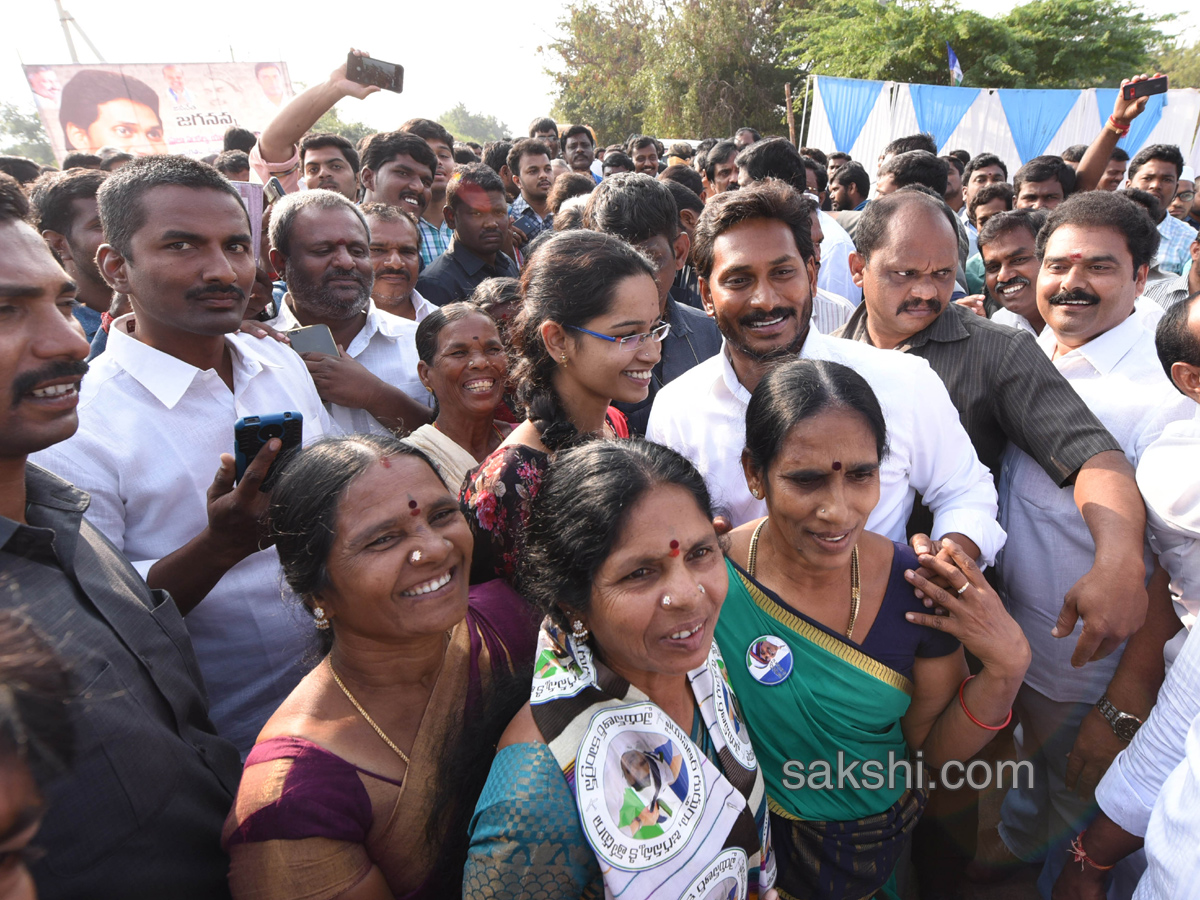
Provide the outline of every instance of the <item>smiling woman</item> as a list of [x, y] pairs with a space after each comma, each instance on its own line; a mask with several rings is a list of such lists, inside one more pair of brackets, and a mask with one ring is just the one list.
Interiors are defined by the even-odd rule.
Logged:
[[422, 453], [390, 436], [358, 436], [324, 440], [303, 450], [289, 462], [273, 490], [269, 517], [287, 582], [302, 599], [328, 652], [268, 721], [248, 757], [238, 796], [223, 837], [231, 858], [230, 882], [234, 898], [354, 897], [435, 898], [458, 893], [467, 819], [477, 798], [503, 725], [527, 696], [535, 626], [525, 602], [500, 581], [467, 590], [472, 537], [455, 500]]

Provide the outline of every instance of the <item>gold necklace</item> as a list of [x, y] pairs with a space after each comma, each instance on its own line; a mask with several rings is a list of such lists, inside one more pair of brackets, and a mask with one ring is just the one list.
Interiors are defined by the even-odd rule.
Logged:
[[326, 660], [329, 669], [336, 683], [341, 690], [367, 723], [377, 734], [404, 762], [406, 766], [410, 765], [409, 757], [392, 741], [366, 711], [344, 684], [334, 669], [330, 659], [327, 655]]
[[[851, 639], [860, 607], [860, 574], [858, 549], [856, 544], [852, 551], [851, 560], [851, 604], [849, 622], [846, 632], [847, 639]], [[747, 568], [747, 572], [751, 578], [755, 577], [758, 545], [760, 535], [767, 522], [765, 517], [762, 522], [758, 525], [752, 535], [749, 548]]]

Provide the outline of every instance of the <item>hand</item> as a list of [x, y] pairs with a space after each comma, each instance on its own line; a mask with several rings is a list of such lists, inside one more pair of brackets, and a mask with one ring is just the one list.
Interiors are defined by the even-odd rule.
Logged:
[[230, 567], [251, 554], [270, 545], [264, 525], [270, 494], [261, 490], [262, 483], [282, 446], [280, 439], [274, 438], [267, 442], [247, 468], [241, 480], [234, 486], [236, 471], [234, 456], [230, 454], [221, 454], [219, 470], [207, 492], [208, 537], [213, 550], [229, 562]]
[[1072, 656], [1072, 665], [1078, 669], [1088, 662], [1104, 658], [1141, 627], [1145, 619], [1148, 602], [1144, 581], [1144, 566], [1140, 562], [1135, 565], [1094, 565], [1067, 593], [1052, 635], [1057, 638], [1064, 638], [1072, 634], [1078, 619], [1082, 617], [1084, 624]]
[[382, 384], [381, 380], [355, 359], [346, 355], [344, 349], [339, 347], [340, 355], [335, 357], [327, 354], [311, 352], [301, 354], [323, 402], [335, 404], [351, 408], [369, 409]]
[[512, 237], [512, 243], [515, 248], [519, 248], [525, 245], [529, 239], [526, 233], [510, 221], [510, 229]]
[[[916, 571], [908, 570], [904, 573], [919, 598], [929, 598], [946, 611], [946, 616], [913, 613], [906, 614], [909, 621], [947, 632], [955, 637], [993, 673], [1014, 678], [1019, 681], [1027, 670], [1031, 656], [1029, 645], [1021, 629], [1008, 613], [999, 597], [987, 582], [976, 563], [951, 540], [944, 538], [942, 552], [937, 556], [925, 554], [918, 557], [923, 570], [932, 570], [954, 586], [948, 591]], [[962, 594], [957, 593], [965, 583], [966, 587]]]
[[[1132, 101], [1126, 101], [1123, 94], [1123, 90], [1118, 90], [1112, 114], [1114, 120], [1126, 127], [1139, 115], [1145, 110], [1150, 97], [1142, 97]], [[1121, 87], [1130, 84], [1148, 80], [1152, 77], [1160, 77], [1162, 73], [1157, 73], [1153, 76], [1142, 74], [1121, 82]]]
[[1104, 873], [1086, 864], [1082, 866], [1069, 859], [1052, 888], [1051, 900], [1105, 900], [1106, 896]]
[[[349, 79], [346, 70], [346, 63], [344, 62], [331, 73], [328, 80], [330, 85], [345, 96], [351, 96], [361, 100], [372, 94], [382, 89], [378, 85], [362, 85]], [[352, 49], [351, 53], [359, 57], [370, 56], [367, 51]]]
[[[949, 551], [944, 546], [943, 541], [932, 540], [927, 534], [918, 533], [912, 536], [910, 543], [915, 553], [920, 557], [924, 555], [940, 556], [949, 562]], [[954, 590], [949, 581], [945, 579], [936, 571], [926, 567], [922, 567], [918, 571], [922, 577], [947, 590]], [[934, 599], [926, 597], [923, 602], [927, 608], [935, 608]], [[935, 609], [935, 614], [944, 615], [946, 610]]]
[[281, 343], [290, 345], [290, 338], [284, 333], [263, 322], [256, 320], [243, 320], [240, 325], [238, 331], [261, 339], [269, 337]]
[[1108, 722], [1094, 707], [1083, 719], [1074, 745], [1069, 755], [1065, 778], [1066, 788], [1074, 791], [1082, 798], [1089, 801], [1093, 799], [1095, 787], [1108, 769], [1117, 754], [1129, 745], [1116, 736]]
[[976, 294], [960, 298], [954, 302], [959, 305], [966, 307], [980, 317], [987, 318], [987, 313], [984, 305], [985, 297], [983, 294]]

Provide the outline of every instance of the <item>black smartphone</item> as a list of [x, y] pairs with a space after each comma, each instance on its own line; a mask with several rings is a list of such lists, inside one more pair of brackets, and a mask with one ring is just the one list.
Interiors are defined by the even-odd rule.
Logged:
[[285, 454], [301, 445], [303, 434], [303, 416], [298, 410], [259, 416], [248, 416], [240, 418], [234, 426], [235, 445], [236, 480], [240, 482], [247, 468], [265, 444], [273, 438], [279, 438], [282, 442], [281, 450], [271, 465], [260, 487], [260, 491], [268, 491], [273, 484], [280, 461]]
[[1122, 89], [1124, 100], [1129, 101], [1146, 96], [1164, 93], [1168, 90], [1168, 76], [1161, 76], [1125, 85]]
[[320, 324], [294, 329], [286, 332], [292, 347], [297, 353], [316, 352], [336, 356], [340, 355], [330, 329], [327, 325]]
[[347, 76], [350, 80], [360, 84], [379, 87], [383, 89], [398, 93], [402, 92], [404, 69], [401, 65], [363, 56], [359, 56], [351, 52], [347, 58]]

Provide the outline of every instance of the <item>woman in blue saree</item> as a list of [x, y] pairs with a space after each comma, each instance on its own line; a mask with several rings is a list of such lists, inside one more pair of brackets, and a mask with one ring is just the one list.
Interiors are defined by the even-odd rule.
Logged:
[[[825, 361], [797, 360], [780, 365], [763, 379], [749, 403], [743, 464], [752, 494], [767, 499], [768, 517], [733, 530], [728, 555], [730, 589], [715, 632], [766, 780], [780, 897], [859, 898], [896, 896], [893, 871], [920, 814], [929, 782], [947, 760], [969, 760], [1006, 721], [1029, 661], [1029, 645], [973, 561], [947, 540], [935, 556], [917, 556], [907, 547], [864, 529], [879, 496], [879, 462], [886, 452], [886, 430], [879, 404], [866, 381], [848, 367]], [[980, 675], [968, 678], [963, 645], [984, 663]], [[936, 604], [942, 615], [933, 615], [921, 602]]]

